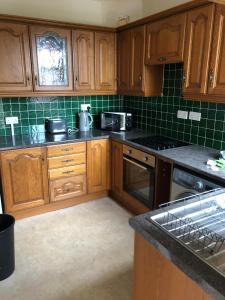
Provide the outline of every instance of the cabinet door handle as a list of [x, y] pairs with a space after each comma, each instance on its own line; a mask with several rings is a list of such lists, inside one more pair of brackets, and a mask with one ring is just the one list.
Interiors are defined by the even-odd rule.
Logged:
[[78, 81], [78, 76], [76, 76], [75, 79], [75, 81]]
[[28, 84], [30, 81], [30, 77], [31, 76], [27, 75], [27, 80]]
[[211, 87], [213, 86], [214, 78], [214, 72], [212, 68], [209, 70], [209, 83]]
[[37, 86], [38, 80], [37, 79], [37, 75], [36, 74], [34, 80], [35, 78], [35, 83]]
[[142, 76], [140, 74], [139, 79], [139, 81], [142, 81]]
[[166, 61], [166, 57], [160, 57], [159, 60], [161, 62]]

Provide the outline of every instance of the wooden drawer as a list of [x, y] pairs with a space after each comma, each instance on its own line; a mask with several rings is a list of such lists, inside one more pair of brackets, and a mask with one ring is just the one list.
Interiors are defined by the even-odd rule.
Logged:
[[85, 152], [83, 153], [72, 154], [64, 156], [60, 156], [48, 158], [48, 165], [49, 169], [60, 168], [68, 166], [71, 166], [79, 164], [85, 164], [86, 162], [86, 154]]
[[78, 176], [77, 176], [50, 181], [50, 201], [53, 202], [72, 198], [87, 194], [86, 193], [86, 175], [80, 175]]
[[84, 174], [86, 174], [86, 164], [80, 164], [80, 165], [64, 167], [65, 168], [60, 168], [49, 170], [49, 179], [56, 179], [58, 178], [69, 177]]
[[129, 146], [125, 145], [123, 145], [123, 154], [128, 155], [128, 156], [138, 160], [150, 166], [155, 167], [155, 157], [152, 155], [148, 154], [144, 152]]
[[86, 142], [84, 142], [80, 143], [66, 144], [61, 145], [49, 146], [47, 148], [48, 152], [47, 153], [48, 157], [57, 156], [61, 156], [70, 154], [81, 153], [86, 152]]

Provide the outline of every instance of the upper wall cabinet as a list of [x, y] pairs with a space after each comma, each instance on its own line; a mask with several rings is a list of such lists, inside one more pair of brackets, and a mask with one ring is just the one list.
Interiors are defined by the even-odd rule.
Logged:
[[211, 97], [212, 95], [217, 96], [225, 96], [225, 6], [217, 6], [215, 17], [215, 22], [213, 35], [212, 46], [212, 50], [210, 63], [209, 76], [209, 84], [208, 93]]
[[25, 25], [1, 22], [0, 25], [0, 89], [0, 93], [10, 93], [31, 91], [32, 89], [31, 64], [30, 57], [29, 39], [28, 32], [28, 27]]
[[145, 26], [140, 26], [133, 29], [125, 31], [119, 33], [117, 38], [118, 44], [118, 91], [120, 94], [131, 95], [154, 96], [161, 95], [162, 88], [163, 70], [162, 66], [146, 66], [144, 63], [145, 37]]
[[207, 91], [208, 71], [209, 67], [210, 49], [214, 15], [214, 5], [209, 5], [191, 11], [188, 13], [187, 20], [187, 29], [185, 47], [184, 70], [184, 77], [183, 92], [185, 95], [190, 94], [205, 94]]
[[117, 69], [118, 77], [117, 75], [118, 81], [118, 91], [123, 94], [129, 91], [130, 83], [130, 54], [131, 34], [131, 30], [127, 30], [121, 32], [117, 34], [117, 65], [118, 63]]
[[72, 61], [71, 48], [71, 31], [69, 30], [56, 28], [36, 26], [31, 26], [32, 55], [33, 55], [34, 83], [34, 91], [45, 91], [49, 92], [62, 91], [73, 91]]
[[186, 17], [186, 13], [184, 13], [167, 18], [151, 23], [147, 27], [147, 39], [146, 48], [145, 63], [151, 65], [172, 63], [181, 62], [183, 61], [185, 31]]
[[116, 62], [115, 57], [115, 34], [106, 32], [96, 32], [95, 35], [95, 86], [97, 91], [115, 91], [115, 83], [116, 79], [115, 72], [115, 66]]
[[75, 83], [74, 81], [75, 90], [80, 91], [89, 91], [94, 90], [95, 86], [94, 77], [94, 32], [82, 30], [74, 30], [73, 33], [73, 39], [74, 61], [74, 75]]

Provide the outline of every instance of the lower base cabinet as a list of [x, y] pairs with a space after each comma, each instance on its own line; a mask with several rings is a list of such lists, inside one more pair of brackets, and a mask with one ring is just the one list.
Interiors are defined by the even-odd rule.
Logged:
[[50, 182], [50, 202], [59, 201], [72, 198], [85, 195], [87, 193], [86, 184], [86, 175], [79, 175], [73, 177], [58, 179], [51, 181]]
[[48, 182], [46, 155], [45, 147], [38, 147], [34, 148], [7, 151], [1, 154], [1, 170], [2, 184], [4, 199], [4, 205], [6, 212], [12, 212], [35, 207], [49, 203]]
[[173, 264], [163, 256], [139, 234], [135, 234], [134, 264], [133, 289], [133, 300], [205, 300], [214, 300], [210, 296], [203, 291], [199, 286]]
[[87, 144], [87, 172], [88, 180], [87, 178], [88, 186], [88, 193], [93, 193], [108, 190], [110, 185], [110, 158], [109, 160], [110, 143], [108, 139], [104, 139], [106, 140], [98, 140], [88, 141]]

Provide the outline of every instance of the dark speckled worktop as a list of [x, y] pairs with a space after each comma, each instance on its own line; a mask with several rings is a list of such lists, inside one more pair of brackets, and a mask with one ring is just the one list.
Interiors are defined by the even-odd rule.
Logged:
[[225, 300], [225, 277], [207, 264], [190, 251], [177, 241], [171, 237], [165, 232], [152, 223], [148, 222], [150, 217], [159, 213], [163, 210], [159, 209], [152, 212], [147, 213], [130, 219], [129, 224], [133, 227], [136, 232], [140, 234], [152, 245], [165, 257], [178, 267], [182, 271], [193, 280], [200, 286], [209, 294], [216, 300]]
[[214, 172], [206, 165], [207, 159], [218, 159], [220, 155], [218, 150], [215, 150], [210, 148], [206, 148], [196, 145], [183, 146], [178, 148], [158, 151], [133, 143], [129, 140], [139, 137], [154, 135], [153, 134], [136, 129], [131, 131], [118, 133], [99, 130], [96, 129], [89, 132], [79, 132], [71, 134], [53, 135], [42, 133], [36, 134], [32, 136], [29, 135], [17, 136], [13, 139], [12, 137], [0, 137], [0, 151], [5, 151], [15, 149], [59, 144], [66, 143], [85, 141], [96, 139], [105, 139], [109, 138], [129, 145], [154, 155], [162, 159], [165, 159], [182, 166], [212, 178], [212, 179], [220, 181], [225, 184], [225, 171]]

